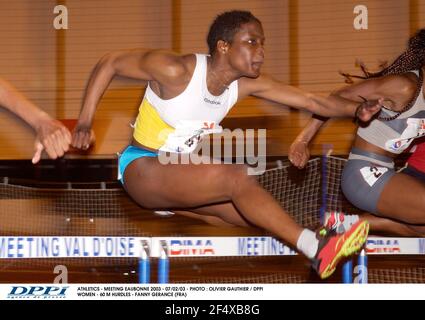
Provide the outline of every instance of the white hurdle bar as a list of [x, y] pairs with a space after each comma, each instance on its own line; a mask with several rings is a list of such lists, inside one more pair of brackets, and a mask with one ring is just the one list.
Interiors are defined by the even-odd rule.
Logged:
[[[285, 256], [298, 255], [295, 251], [273, 237], [263, 236], [221, 237], [138, 237], [76, 236], [33, 236], [0, 236], [0, 259], [62, 258], [139, 258], [143, 243], [148, 244], [150, 257], [159, 258], [165, 246], [169, 258], [178, 257], [195, 257], [250, 256]], [[425, 238], [401, 238], [379, 237], [368, 237], [365, 249], [367, 255], [425, 255]]]

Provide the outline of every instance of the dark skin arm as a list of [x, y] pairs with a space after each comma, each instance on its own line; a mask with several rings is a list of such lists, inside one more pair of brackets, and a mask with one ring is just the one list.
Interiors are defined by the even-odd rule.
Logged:
[[74, 130], [72, 140], [72, 145], [77, 148], [87, 149], [94, 139], [94, 135], [91, 128], [95, 112], [99, 102], [102, 96], [112, 80], [116, 75], [141, 80], [150, 81], [150, 85], [153, 89], [161, 98], [166, 99], [173, 97], [183, 91], [190, 79], [191, 74], [187, 68], [185, 57], [171, 52], [157, 50], [138, 49], [134, 50], [119, 51], [108, 54], [101, 59], [94, 69], [89, 79], [85, 93], [82, 107], [76, 128]]
[[412, 98], [416, 88], [417, 80], [416, 75], [409, 73], [411, 74], [397, 75], [392, 75], [379, 78], [374, 78], [362, 81], [358, 83], [339, 89], [331, 94], [334, 97], [354, 100], [358, 102], [362, 102], [362, 96], [368, 100], [377, 100], [382, 98], [384, 106], [395, 111], [401, 110], [410, 100]]
[[304, 168], [308, 161], [310, 157], [309, 144], [313, 138], [317, 133], [325, 122], [324, 120], [317, 118], [313, 117], [310, 121], [303, 129], [298, 135], [294, 141], [290, 146], [288, 154], [288, 158], [293, 165], [300, 169]]
[[[348, 86], [342, 88], [332, 93], [332, 96], [341, 97], [354, 100], [360, 103], [362, 100], [361, 96], [369, 100], [381, 99], [379, 103], [396, 111], [402, 109], [411, 99], [416, 89], [416, 82], [417, 80], [413, 74], [407, 74], [405, 75], [394, 75], [373, 79], [367, 80]], [[288, 158], [297, 168], [303, 168], [306, 164], [310, 156], [309, 151], [309, 144], [325, 122], [325, 120], [318, 117], [313, 117], [307, 125], [296, 138], [290, 147]]]
[[[275, 80], [268, 76], [263, 75], [255, 79], [251, 79], [247, 78], [241, 79], [241, 87], [240, 94], [241, 98], [247, 95], [251, 95], [259, 97], [296, 108], [301, 110], [305, 110], [322, 116], [331, 117], [352, 117], [356, 116], [357, 107], [359, 106], [359, 101], [340, 95], [333, 95], [326, 97], [302, 91], [302, 90], [285, 84]], [[373, 115], [380, 110], [380, 105], [375, 105], [358, 110], [357, 116], [363, 121], [369, 121]]]

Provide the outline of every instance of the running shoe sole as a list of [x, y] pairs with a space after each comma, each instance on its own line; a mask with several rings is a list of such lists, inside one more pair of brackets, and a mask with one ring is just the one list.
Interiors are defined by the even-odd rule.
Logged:
[[353, 254], [359, 251], [363, 246], [367, 239], [369, 228], [369, 223], [366, 221], [362, 221], [356, 228], [345, 240], [341, 239], [338, 241], [344, 241], [342, 247], [325, 269], [320, 275], [321, 279], [325, 279], [332, 275], [336, 268], [336, 267], [340, 260]]

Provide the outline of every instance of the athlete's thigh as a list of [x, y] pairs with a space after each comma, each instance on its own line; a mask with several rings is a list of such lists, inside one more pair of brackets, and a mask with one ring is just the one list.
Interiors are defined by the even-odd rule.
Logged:
[[246, 227], [250, 226], [249, 224], [243, 217], [236, 208], [232, 202], [227, 202], [211, 205], [203, 206], [191, 209], [192, 212], [203, 215], [210, 215], [221, 218], [223, 220], [233, 225]]
[[243, 217], [235, 207], [232, 202], [226, 202], [217, 204], [191, 208], [186, 211], [177, 210], [173, 210], [174, 212], [188, 217], [202, 220], [212, 225], [226, 227], [234, 226], [245, 227], [249, 227], [250, 225]]
[[377, 205], [381, 194], [385, 186], [395, 173], [394, 169], [377, 164], [361, 159], [349, 159], [344, 168], [341, 180], [341, 188], [346, 198], [355, 206], [367, 212], [378, 214], [378, 210]]
[[127, 168], [125, 172], [125, 187], [128, 193], [140, 204], [149, 208], [171, 208], [169, 207], [181, 208], [196, 207], [221, 202], [230, 201], [234, 189], [238, 179], [242, 179], [247, 175], [246, 166], [242, 165], [222, 164], [169, 164], [165, 165], [161, 164], [157, 158], [149, 158], [145, 157], [133, 161]]
[[235, 225], [233, 224], [228, 223], [222, 219], [216, 216], [211, 215], [207, 215], [196, 213], [192, 211], [182, 210], [183, 209], [179, 209], [177, 210], [173, 210], [174, 213], [193, 219], [201, 220], [202, 221], [210, 225], [218, 227], [235, 227]]
[[378, 203], [378, 213], [383, 216], [414, 224], [425, 224], [425, 185], [418, 179], [402, 173], [398, 173], [393, 176], [386, 184], [380, 196]]

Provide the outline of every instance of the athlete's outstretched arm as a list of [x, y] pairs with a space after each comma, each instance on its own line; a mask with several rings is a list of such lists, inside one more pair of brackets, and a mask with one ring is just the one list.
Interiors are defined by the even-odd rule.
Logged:
[[288, 158], [292, 164], [300, 169], [304, 168], [308, 161], [310, 157], [309, 145], [311, 141], [320, 129], [327, 119], [313, 116], [309, 122], [297, 136], [290, 146], [288, 154]]
[[33, 163], [37, 163], [40, 159], [42, 151], [45, 149], [50, 158], [55, 159], [64, 155], [65, 152], [69, 149], [69, 145], [71, 141], [71, 136], [69, 130], [60, 122], [52, 118], [45, 112], [30, 101], [13, 86], [5, 80], [0, 79], [0, 106], [1, 106], [10, 111], [22, 119], [36, 131], [35, 152], [32, 161]]
[[77, 124], [74, 130], [72, 140], [72, 145], [77, 148], [87, 149], [93, 139], [93, 133], [91, 128], [95, 112], [98, 104], [102, 96], [112, 80], [117, 75], [130, 78], [157, 82], [159, 86], [169, 84], [180, 77], [185, 70], [180, 56], [173, 53], [159, 50], [137, 49], [133, 50], [119, 51], [110, 53], [101, 58], [90, 75], [83, 99], [82, 106]]
[[329, 117], [357, 117], [362, 121], [368, 122], [381, 108], [379, 101], [380, 97], [375, 95], [374, 103], [362, 104], [362, 100], [359, 96], [355, 99], [346, 97], [342, 95], [333, 95], [326, 97], [306, 92], [300, 89], [279, 82], [268, 76], [263, 75], [256, 79], [250, 79], [246, 78], [242, 79], [241, 84], [245, 88], [241, 90], [243, 94], [256, 96], [286, 105], [299, 109], [303, 109], [322, 116]]
[[[340, 97], [345, 99], [358, 100], [363, 100], [361, 97], [366, 99], [373, 100], [383, 97], [380, 103], [385, 105], [390, 108], [397, 107], [398, 104], [402, 105], [408, 101], [409, 97], [413, 95], [415, 84], [409, 86], [409, 81], [407, 77], [393, 76], [363, 81], [337, 90], [331, 94], [331, 97]], [[319, 130], [327, 119], [322, 117], [314, 116], [312, 119], [296, 138], [290, 147], [288, 157], [293, 164], [299, 168], [303, 168], [306, 164], [309, 158], [309, 144]]]

